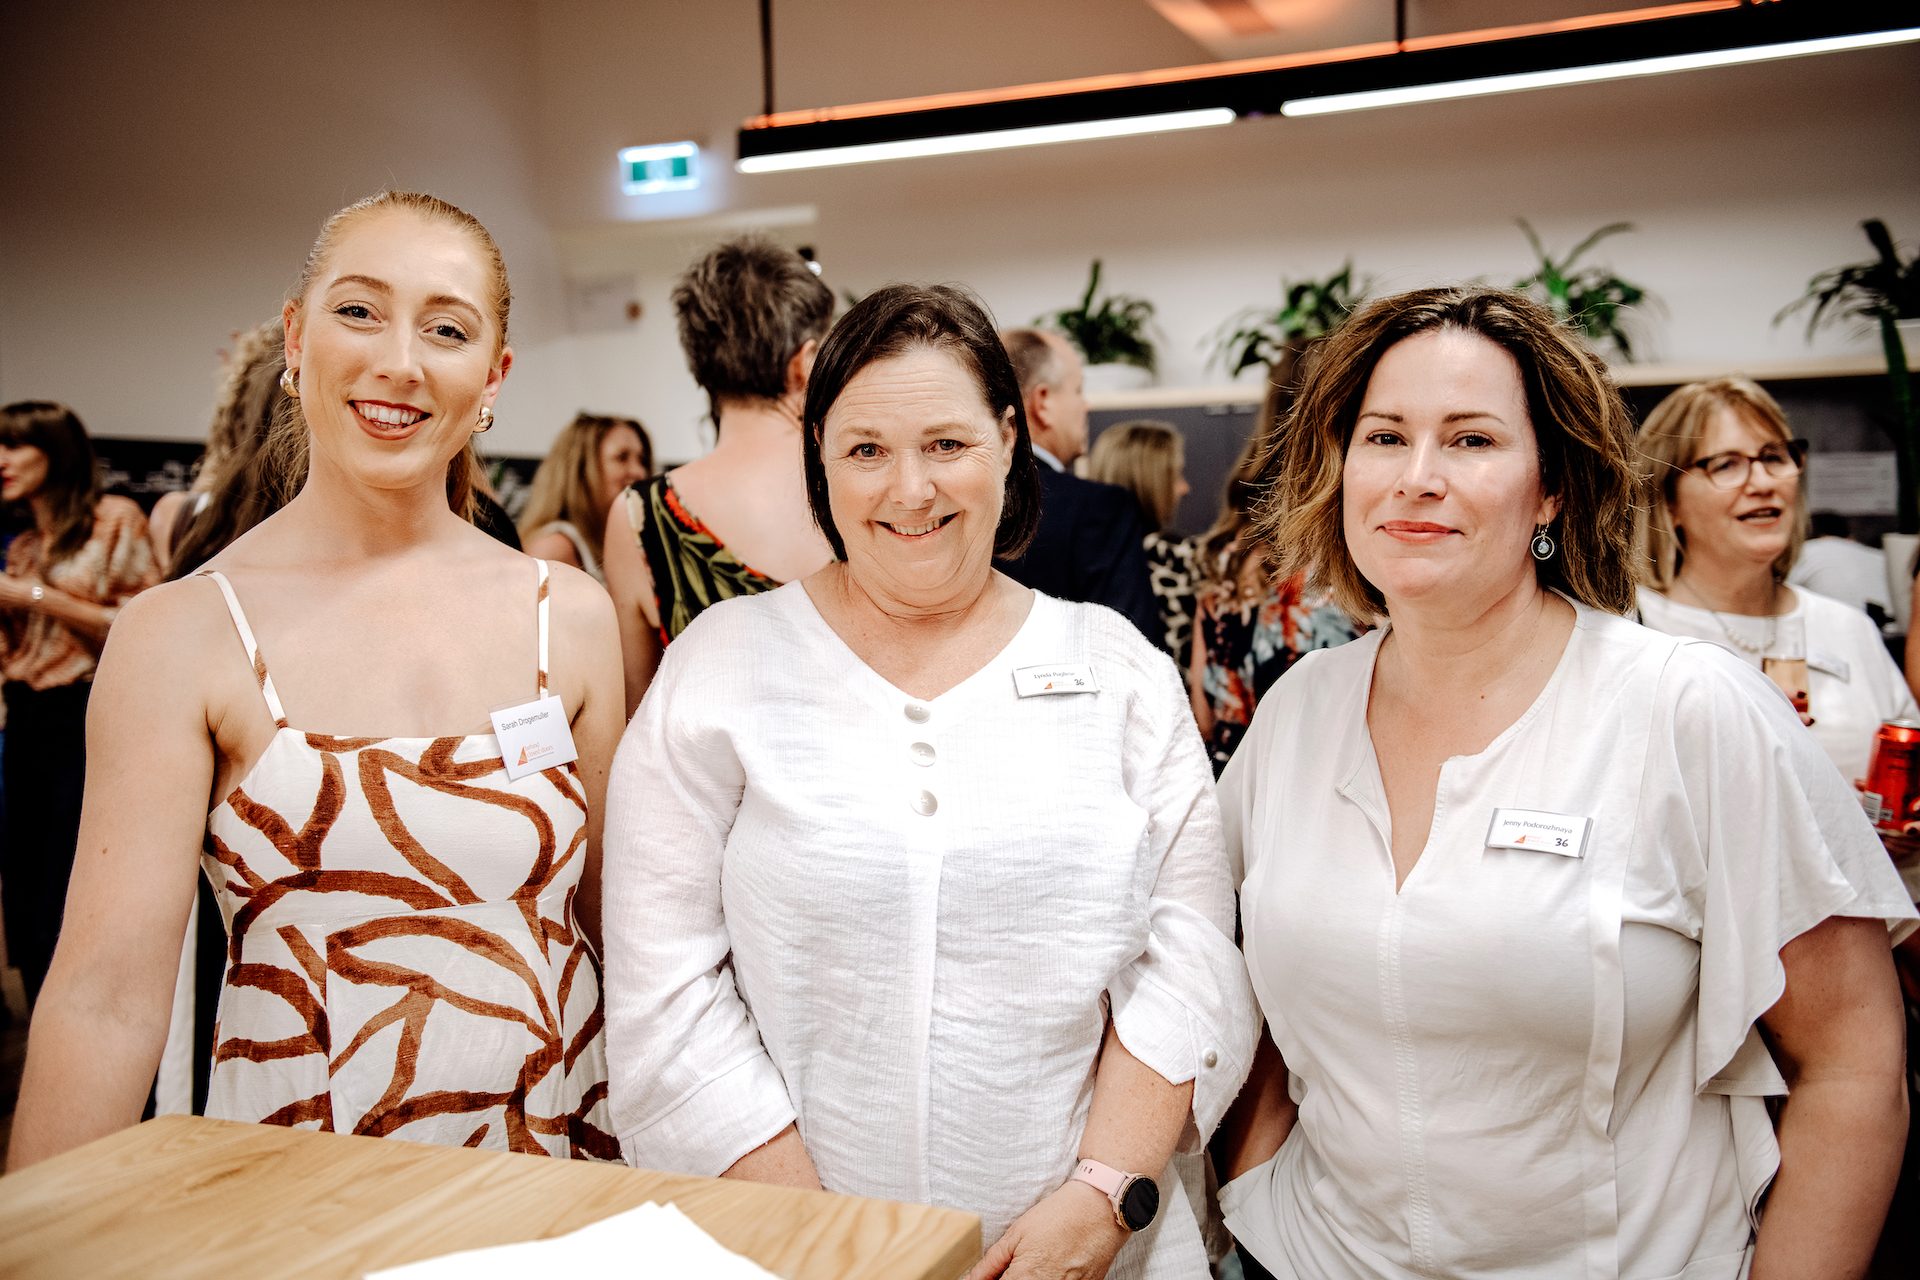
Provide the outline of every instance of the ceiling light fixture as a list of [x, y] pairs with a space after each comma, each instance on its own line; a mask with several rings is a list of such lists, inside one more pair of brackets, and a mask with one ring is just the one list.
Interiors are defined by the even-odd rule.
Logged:
[[1299, 116], [1665, 73], [1892, 45], [1920, 39], [1910, 5], [1837, 3], [1833, 0], [1691, 0], [1514, 27], [1410, 37], [1401, 21], [1393, 40], [1318, 52], [941, 95], [775, 113], [771, 89], [771, 0], [761, 0], [766, 110], [739, 130], [736, 170], [751, 174], [1197, 128], [1275, 114]]
[[1600, 82], [1886, 46], [1920, 40], [1920, 27], [1759, 46], [1646, 58], [1618, 62], [1300, 98], [1283, 102], [1280, 112], [1287, 117], [1302, 117], [1524, 91], [1541, 88]]
[[1011, 148], [1220, 126], [1233, 123], [1238, 115], [1231, 108], [1219, 107], [1120, 118], [1015, 127], [970, 133], [824, 147], [800, 151], [742, 157], [735, 166], [740, 173], [762, 173]]

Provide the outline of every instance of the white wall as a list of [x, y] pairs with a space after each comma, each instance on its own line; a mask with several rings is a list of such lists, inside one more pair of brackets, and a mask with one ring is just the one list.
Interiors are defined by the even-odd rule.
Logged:
[[[10, 4], [0, 54], [6, 118], [0, 136], [0, 396], [66, 399], [96, 435], [195, 438], [206, 430], [222, 347], [231, 332], [276, 315], [324, 216], [387, 185], [428, 189], [476, 213], [502, 244], [517, 292], [512, 321], [516, 344], [533, 351], [563, 330], [563, 296], [547, 224], [534, 199], [532, 15], [521, 0], [335, 0], [309, 8], [215, 0], [162, 4], [36, 1]], [[513, 398], [539, 382], [540, 359], [508, 383], [497, 440], [524, 431], [523, 449], [541, 449], [549, 429], [516, 422]]]
[[[1605, 260], [1661, 299], [1646, 323], [1645, 358], [1749, 365], [1844, 349], [1873, 354], [1872, 341], [1831, 333], [1812, 348], [1769, 321], [1817, 269], [1867, 256], [1858, 221], [1880, 215], [1907, 241], [1920, 240], [1920, 47], [1312, 120], [1262, 120], [1202, 133], [783, 175], [739, 177], [728, 170], [734, 129], [760, 106], [758, 38], [753, 0], [565, 0], [382, 4], [357, 0], [286, 17], [231, 3], [197, 5], [190, 29], [138, 5], [30, 6], [11, 25], [0, 59], [15, 112], [0, 136], [0, 395], [68, 397], [102, 434], [191, 436], [206, 415], [216, 350], [229, 330], [275, 306], [321, 215], [388, 180], [425, 186], [473, 209], [500, 235], [515, 276], [518, 357], [492, 447], [534, 453], [576, 407], [639, 414], [670, 459], [704, 449], [703, 406], [676, 347], [667, 293], [681, 267], [727, 228], [764, 221], [788, 241], [816, 245], [834, 285], [864, 291], [894, 278], [969, 282], [1009, 324], [1074, 300], [1091, 256], [1104, 258], [1112, 285], [1159, 303], [1164, 384], [1212, 383], [1199, 341], [1240, 306], [1277, 300], [1281, 276], [1325, 273], [1349, 255], [1385, 289], [1466, 276], [1508, 281], [1529, 267], [1517, 214], [1561, 248], [1605, 221], [1632, 220], [1639, 231], [1608, 243]], [[1190, 61], [1198, 54], [1144, 2], [983, 0], [943, 8], [870, 0], [783, 0], [777, 5], [780, 108]], [[648, 201], [619, 194], [614, 154], [621, 145], [689, 138], [710, 147], [706, 190]]]
[[[1102, 256], [1113, 288], [1144, 294], [1159, 304], [1163, 385], [1217, 383], [1199, 343], [1239, 307], [1278, 300], [1281, 277], [1328, 273], [1349, 256], [1385, 290], [1465, 277], [1507, 282], [1529, 270], [1528, 247], [1512, 220], [1524, 215], [1560, 250], [1607, 221], [1633, 221], [1638, 231], [1606, 243], [1602, 259], [1660, 300], [1642, 322], [1642, 359], [1752, 366], [1819, 353], [1876, 351], [1870, 338], [1830, 332], [1809, 349], [1796, 325], [1774, 328], [1770, 319], [1818, 269], [1869, 256], [1858, 221], [1879, 215], [1907, 242], [1920, 240], [1920, 46], [1320, 119], [1251, 121], [1208, 132], [778, 175], [738, 176], [724, 170], [734, 127], [759, 106], [757, 26], [746, 2], [689, 10], [585, 1], [541, 8], [543, 170], [548, 213], [559, 227], [811, 207], [814, 223], [779, 229], [788, 240], [815, 244], [834, 284], [864, 291], [892, 279], [961, 280], [979, 289], [1004, 323], [1023, 323], [1075, 299], [1091, 257]], [[965, 6], [968, 26], [950, 22], [920, 40], [873, 5], [787, 0], [776, 7], [780, 109], [955, 87], [948, 63], [984, 84], [1152, 65], [1137, 21], [1094, 22], [1087, 4], [1066, 5], [1083, 38], [1065, 40], [1056, 13], [1002, 0]], [[611, 354], [607, 392], [631, 395], [671, 457], [698, 450], [699, 399], [687, 383], [664, 302], [673, 271], [715, 233], [689, 230], [679, 243], [656, 226], [632, 231], [632, 288], [648, 309], [640, 324], [598, 339]], [[620, 196], [608, 158], [619, 145], [683, 138], [709, 144], [721, 171], [705, 192], [657, 201]], [[633, 49], [664, 51], [633, 70]]]

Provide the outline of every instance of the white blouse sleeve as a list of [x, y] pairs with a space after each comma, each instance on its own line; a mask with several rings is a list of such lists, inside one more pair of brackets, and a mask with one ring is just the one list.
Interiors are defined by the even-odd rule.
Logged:
[[1835, 915], [1886, 920], [1895, 940], [1913, 929], [1913, 912], [1896, 871], [1849, 787], [1765, 676], [1709, 643], [1682, 644], [1669, 664], [1660, 701], [1670, 717], [1649, 742], [1639, 844], [1658, 843], [1672, 860], [1699, 935], [1700, 964], [1695, 1042], [1697, 1090], [1753, 1102], [1735, 1110], [1736, 1154], [1750, 1208], [1778, 1165], [1778, 1154], [1759, 1098], [1788, 1092], [1755, 1026], [1785, 990], [1780, 951], [1787, 943]]
[[[1123, 1045], [1142, 1062], [1173, 1084], [1194, 1080], [1192, 1114], [1198, 1142], [1205, 1142], [1249, 1073], [1256, 1030], [1253, 997], [1243, 957], [1233, 941], [1234, 902], [1212, 777], [1184, 690], [1171, 663], [1162, 657], [1143, 672], [1125, 745], [1127, 791], [1149, 812], [1148, 860], [1155, 872], [1149, 902], [1149, 935], [1145, 951], [1115, 978], [1108, 990], [1115, 1029]], [[1187, 1134], [1181, 1149], [1192, 1150], [1196, 1134]]]
[[796, 1118], [784, 1081], [764, 1049], [754, 1020], [736, 990], [730, 963], [731, 944], [720, 898], [724, 848], [743, 794], [745, 773], [722, 723], [727, 666], [754, 657], [730, 654], [724, 636], [702, 635], [703, 643], [671, 646], [615, 757], [609, 781], [604, 843], [605, 1004], [611, 1113], [625, 1158], [635, 1166], [712, 1176], [779, 1134]]

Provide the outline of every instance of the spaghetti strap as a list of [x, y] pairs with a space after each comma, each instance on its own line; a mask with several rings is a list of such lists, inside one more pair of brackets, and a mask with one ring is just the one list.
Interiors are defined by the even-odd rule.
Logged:
[[538, 573], [537, 584], [538, 669], [537, 674], [537, 697], [545, 697], [548, 692], [549, 658], [549, 570], [546, 560], [536, 560]]
[[[288, 728], [288, 721], [257, 642], [228, 579], [220, 571], [202, 570], [199, 575], [212, 579], [220, 589], [233, 622], [246, 650], [265, 703], [277, 729]], [[544, 612], [542, 642], [544, 652]]]

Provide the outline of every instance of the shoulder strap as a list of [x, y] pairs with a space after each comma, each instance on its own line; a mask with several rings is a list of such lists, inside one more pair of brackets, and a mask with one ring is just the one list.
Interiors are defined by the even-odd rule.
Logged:
[[537, 697], [544, 697], [548, 694], [550, 585], [548, 564], [543, 560], [536, 560], [537, 570], [537, 623], [538, 641]]
[[[219, 571], [205, 570], [199, 575], [211, 578], [220, 589], [233, 622], [246, 651], [267, 708], [277, 728], [288, 728], [288, 721], [257, 642], [228, 579]], [[543, 659], [544, 663], [544, 615], [543, 611]]]

